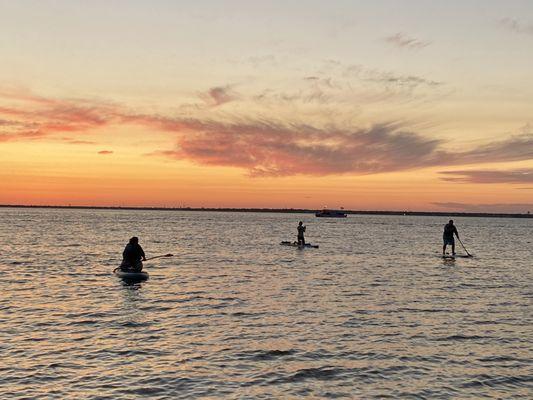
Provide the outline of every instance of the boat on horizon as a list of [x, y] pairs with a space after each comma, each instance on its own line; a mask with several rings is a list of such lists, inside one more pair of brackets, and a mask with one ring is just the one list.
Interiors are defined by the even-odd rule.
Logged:
[[335, 210], [323, 209], [323, 210], [316, 213], [315, 214], [316, 217], [339, 218], [346, 218], [347, 214], [342, 211]]

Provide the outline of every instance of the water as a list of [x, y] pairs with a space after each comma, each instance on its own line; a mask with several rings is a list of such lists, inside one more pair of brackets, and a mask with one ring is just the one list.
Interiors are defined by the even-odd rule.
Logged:
[[[438, 257], [445, 218], [398, 216], [351, 216], [346, 219], [317, 219], [313, 215], [152, 211], [0, 209], [0, 271], [2, 275], [0, 303], [0, 398], [64, 399], [265, 398], [414, 398], [419, 399], [478, 398], [530, 398], [533, 384], [532, 274], [533, 220], [457, 218], [456, 223], [464, 243], [476, 258], [444, 261]], [[111, 274], [129, 237], [137, 234], [148, 256], [173, 252], [176, 257], [144, 263], [151, 279], [140, 284], [126, 285]], [[321, 248], [301, 250], [278, 245], [281, 240], [295, 240], [296, 224], [301, 218], [307, 226], [307, 239]]]

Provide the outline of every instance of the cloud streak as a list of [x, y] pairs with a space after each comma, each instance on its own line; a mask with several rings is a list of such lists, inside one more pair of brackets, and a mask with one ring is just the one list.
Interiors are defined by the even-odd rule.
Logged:
[[506, 17], [507, 18], [502, 18], [499, 22], [501, 26], [510, 31], [517, 33], [524, 34], [533, 35], [533, 23], [524, 23], [518, 20], [512, 18]]
[[525, 133], [512, 136], [504, 140], [491, 142], [468, 151], [452, 153], [448, 155], [450, 164], [452, 165], [485, 163], [490, 162], [503, 162], [529, 160], [533, 160], [533, 133]]
[[380, 73], [375, 73], [371, 76], [369, 76], [366, 80], [379, 83], [386, 85], [395, 85], [400, 87], [404, 87], [413, 88], [419, 86], [427, 86], [429, 87], [442, 85], [442, 82], [431, 80], [426, 79], [421, 77], [410, 75], [396, 75], [392, 73], [386, 72]]
[[489, 184], [494, 183], [533, 183], [533, 169], [519, 169], [517, 170], [502, 171], [496, 170], [467, 170], [445, 171], [439, 172], [444, 176], [439, 179], [446, 181], [462, 183], [485, 183]]
[[92, 141], [85, 140], [81, 140], [65, 137], [61, 138], [60, 139], [60, 140], [68, 144], [77, 145], [93, 145], [97, 144], [96, 142]]
[[429, 46], [431, 42], [422, 40], [412, 37], [410, 37], [401, 32], [399, 32], [383, 39], [386, 41], [386, 42], [396, 47], [406, 49], [414, 50], [423, 48]]

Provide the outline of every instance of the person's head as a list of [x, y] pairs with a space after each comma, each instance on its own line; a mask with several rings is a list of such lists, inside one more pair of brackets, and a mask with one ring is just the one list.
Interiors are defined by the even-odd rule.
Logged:
[[132, 237], [131, 239], [130, 237], [129, 243], [132, 244], [138, 244], [139, 240], [138, 237]]
[[454, 221], [453, 220], [449, 220], [449, 224], [452, 225], [454, 224]]
[[299, 223], [299, 226], [303, 225], [303, 223], [301, 220]]

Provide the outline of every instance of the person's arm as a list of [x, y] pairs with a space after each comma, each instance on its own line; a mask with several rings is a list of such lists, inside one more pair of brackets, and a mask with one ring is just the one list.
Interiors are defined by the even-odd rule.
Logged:
[[456, 237], [460, 238], [459, 237], [458, 231], [456, 227], [454, 227], [454, 230]]
[[142, 261], [146, 261], [145, 253], [141, 246], [139, 245], [140, 252], [142, 257]]

